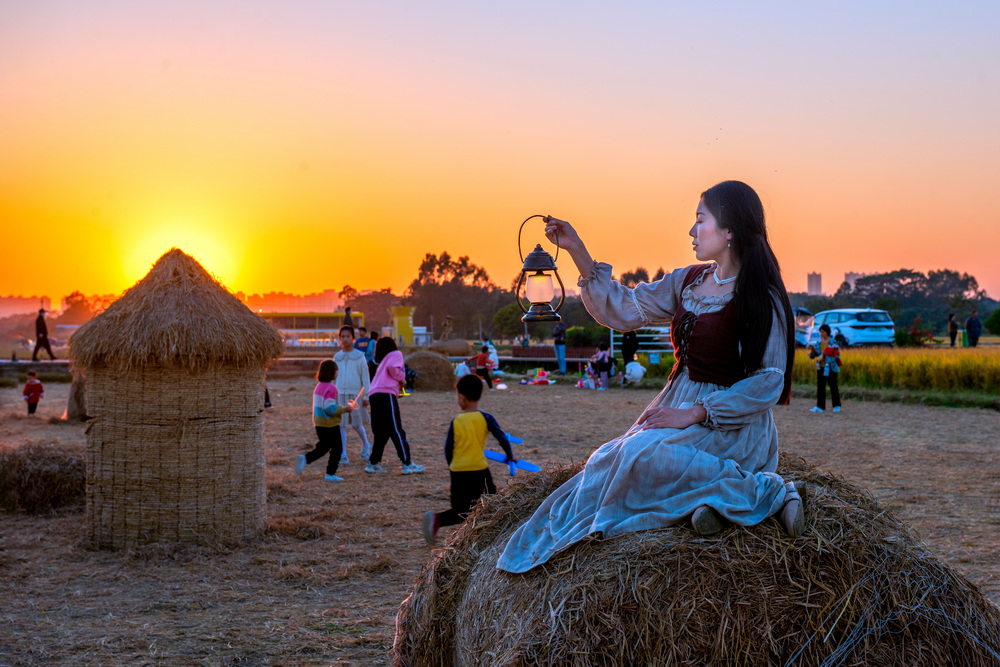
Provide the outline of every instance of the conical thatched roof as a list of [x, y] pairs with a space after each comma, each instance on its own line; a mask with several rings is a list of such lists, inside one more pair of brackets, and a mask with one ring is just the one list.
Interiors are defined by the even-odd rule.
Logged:
[[207, 272], [198, 262], [175, 247], [162, 256], [144, 278], [128, 290], [105, 311], [81, 327], [71, 339], [71, 357], [84, 366], [104, 365], [124, 369], [153, 364], [175, 365], [196, 369], [219, 365], [242, 367], [261, 367], [283, 352], [283, 343], [277, 331], [259, 316], [251, 311]]

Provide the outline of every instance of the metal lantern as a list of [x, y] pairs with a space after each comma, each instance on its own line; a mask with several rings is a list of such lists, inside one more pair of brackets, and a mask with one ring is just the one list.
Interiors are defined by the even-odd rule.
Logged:
[[[518, 304], [524, 313], [521, 322], [553, 322], [561, 320], [558, 310], [562, 307], [565, 297], [565, 289], [555, 263], [553, 256], [543, 249], [539, 243], [526, 257], [522, 256], [523, 265], [515, 291]], [[553, 276], [558, 283], [560, 292], [558, 305], [553, 309], [551, 302], [555, 297], [555, 289]], [[521, 255], [520, 243], [521, 230], [526, 222], [536, 217], [545, 218], [539, 214], [526, 219], [522, 224], [518, 236], [518, 250]], [[525, 297], [530, 303], [530, 307], [526, 310], [521, 300], [521, 289], [524, 287]], [[556, 254], [558, 257], [558, 244]]]

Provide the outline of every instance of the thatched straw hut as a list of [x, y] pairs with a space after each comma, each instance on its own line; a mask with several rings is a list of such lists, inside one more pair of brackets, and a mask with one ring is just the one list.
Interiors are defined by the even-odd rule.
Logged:
[[455, 385], [454, 369], [448, 359], [436, 352], [418, 351], [406, 357], [405, 364], [418, 374], [413, 386], [419, 390], [444, 391], [451, 391]]
[[264, 526], [265, 496], [263, 440], [264, 372], [269, 361], [282, 353], [282, 341], [276, 331], [211, 277], [194, 259], [174, 248], [160, 258], [148, 274], [105, 311], [80, 328], [72, 338], [71, 357], [87, 373], [87, 410], [91, 419], [87, 428], [87, 528], [91, 544], [104, 548], [125, 548], [152, 541], [212, 543], [238, 543], [258, 533]]
[[395, 665], [644, 665], [648, 664], [761, 665], [997, 665], [1000, 660], [1000, 612], [966, 579], [930, 554], [911, 532], [867, 494], [840, 479], [820, 474], [806, 464], [783, 459], [779, 470], [788, 479], [809, 481], [806, 534], [798, 540], [789, 539], [772, 519], [752, 528], [731, 528], [707, 539], [684, 527], [634, 533], [608, 540], [587, 539], [529, 573], [513, 575], [495, 569], [496, 559], [511, 534], [555, 487], [579, 470], [579, 466], [513, 480], [506, 490], [486, 499], [424, 569], [398, 613], [394, 655]]

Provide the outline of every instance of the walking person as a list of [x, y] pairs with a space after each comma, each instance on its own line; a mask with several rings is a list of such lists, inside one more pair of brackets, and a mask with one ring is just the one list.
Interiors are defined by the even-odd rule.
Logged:
[[44, 349], [49, 355], [51, 360], [55, 360], [56, 358], [52, 351], [48, 335], [47, 325], [45, 317], [47, 312], [44, 308], [39, 310], [38, 315], [35, 321], [36, 335], [36, 342], [32, 357], [32, 362], [37, 362], [40, 349]]
[[492, 434], [505, 452], [507, 462], [516, 462], [507, 435], [491, 414], [478, 410], [483, 391], [483, 382], [474, 376], [466, 375], [459, 379], [456, 388], [456, 396], [461, 412], [450, 424], [445, 443], [445, 458], [449, 465], [451, 509], [443, 512], [428, 511], [424, 515], [422, 527], [423, 536], [429, 545], [433, 545], [436, 533], [440, 527], [460, 524], [476, 502], [483, 494], [494, 494], [496, 490], [484, 452], [488, 434]]
[[307, 465], [329, 454], [326, 470], [325, 481], [340, 482], [345, 481], [337, 473], [343, 447], [340, 426], [342, 415], [353, 410], [352, 406], [342, 406], [338, 404], [338, 393], [335, 383], [338, 373], [338, 367], [334, 359], [323, 359], [320, 364], [316, 375], [317, 383], [313, 393], [313, 404], [312, 417], [318, 440], [311, 451], [294, 459], [294, 468], [297, 475], [301, 476]]
[[970, 316], [965, 322], [965, 328], [969, 343], [969, 347], [976, 347], [982, 331], [982, 324], [978, 316], [978, 311], [974, 308]]
[[552, 333], [559, 374], [561, 375], [566, 373], [566, 327], [563, 321], [559, 320], [554, 327]]
[[788, 534], [798, 537], [806, 528], [800, 494], [777, 473], [778, 437], [770, 406], [787, 403], [790, 394], [794, 345], [794, 323], [790, 304], [768, 236], [760, 197], [746, 184], [727, 180], [701, 193], [690, 232], [695, 256], [702, 263], [676, 269], [659, 280], [628, 287], [612, 279], [612, 266], [594, 260], [572, 224], [552, 217], [546, 218], [546, 237], [569, 253], [580, 273], [583, 303], [598, 322], [620, 331], [634, 330], [669, 321], [676, 362], [666, 386], [625, 433], [593, 451], [583, 470], [554, 491], [511, 536], [497, 562], [498, 569], [515, 573], [528, 571], [596, 532], [606, 540], [636, 530], [655, 530], [689, 521], [696, 532], [707, 536], [733, 523], [749, 527], [777, 515]]
[[488, 345], [483, 345], [481, 349], [480, 353], [471, 358], [467, 361], [471, 369], [471, 364], [475, 364], [475, 372], [487, 385], [492, 392], [493, 390], [493, 381], [491, 371], [493, 363], [490, 357]]
[[340, 464], [350, 464], [347, 448], [347, 435], [349, 426], [356, 432], [361, 440], [361, 459], [367, 463], [372, 448], [364, 425], [370, 423], [368, 412], [369, 402], [370, 380], [365, 355], [355, 347], [354, 328], [346, 325], [339, 329], [339, 338], [342, 349], [333, 356], [339, 368], [336, 383], [338, 391], [338, 404], [342, 406], [352, 406], [353, 410], [342, 420], [340, 425], [343, 448]]
[[826, 403], [826, 385], [829, 383], [833, 408], [833, 412], [837, 413], [841, 412], [841, 404], [838, 379], [841, 363], [839, 346], [831, 336], [831, 328], [826, 324], [822, 324], [819, 329], [820, 340], [816, 345], [808, 345], [809, 357], [816, 360], [817, 378], [817, 405], [809, 410], [810, 412], [821, 413], [825, 411]]
[[959, 326], [954, 313], [950, 313], [948, 316], [948, 320], [947, 324], [950, 341], [950, 346], [954, 348], [956, 344], [957, 335], [959, 330]]
[[637, 332], [633, 330], [622, 333], [622, 341], [621, 346], [623, 363], [627, 364], [635, 359], [636, 354], [639, 348], [639, 342]]
[[402, 465], [402, 474], [413, 474], [422, 472], [426, 469], [412, 461], [410, 447], [403, 429], [397, 396], [405, 385], [405, 365], [402, 353], [398, 350], [393, 337], [383, 336], [377, 340], [374, 360], [378, 367], [370, 385], [370, 402], [373, 437], [372, 450], [365, 471], [369, 473], [385, 473], [386, 469], [381, 464], [385, 446], [391, 438]]

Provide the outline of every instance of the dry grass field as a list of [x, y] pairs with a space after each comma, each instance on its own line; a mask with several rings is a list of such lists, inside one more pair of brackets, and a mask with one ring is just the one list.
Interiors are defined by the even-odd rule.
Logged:
[[[452, 394], [418, 392], [401, 400], [403, 419], [415, 451], [414, 460], [429, 467], [425, 474], [401, 477], [391, 448], [387, 455], [389, 475], [366, 475], [356, 461], [359, 443], [350, 436], [351, 464], [341, 469], [345, 484], [326, 483], [320, 463], [309, 467], [302, 479], [294, 476], [289, 460], [313, 441], [309, 420], [312, 379], [276, 378], [269, 383], [275, 407], [266, 414], [267, 449], [268, 531], [258, 542], [238, 550], [154, 545], [128, 553], [96, 552], [83, 547], [83, 512], [67, 511], [50, 516], [0, 513], [0, 665], [387, 665], [397, 607], [429, 553], [417, 529], [424, 510], [447, 508], [448, 476], [441, 449], [446, 426], [456, 410]], [[810, 414], [811, 400], [795, 399], [790, 406], [775, 409], [783, 450], [868, 489], [918, 530], [932, 551], [977, 583], [995, 603], [1000, 603], [1000, 464], [997, 460], [1000, 414], [994, 411], [848, 401], [842, 414]], [[582, 391], [563, 386], [518, 386], [486, 395], [481, 407], [497, 416], [503, 426], [526, 441], [516, 452], [544, 467], [585, 459], [594, 447], [623, 431], [656, 393], [651, 390]], [[68, 385], [50, 384], [38, 419], [26, 419], [17, 388], [0, 389], [0, 445], [12, 446], [38, 441], [78, 447], [85, 443], [84, 426], [49, 422], [63, 411]], [[503, 485], [504, 467], [496, 465], [493, 476]]]

